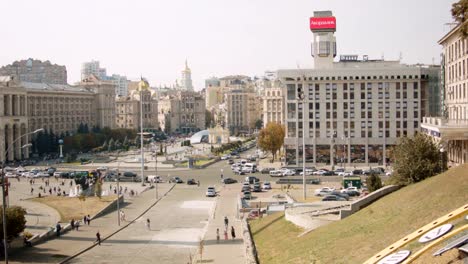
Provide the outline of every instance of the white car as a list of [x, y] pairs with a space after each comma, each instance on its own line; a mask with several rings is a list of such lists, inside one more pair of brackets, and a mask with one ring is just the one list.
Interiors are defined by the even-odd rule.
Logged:
[[229, 155], [225, 155], [221, 157], [221, 160], [227, 160], [231, 158], [231, 156]]
[[7, 172], [6, 174], [5, 172], [5, 177], [10, 178], [18, 177], [17, 176], [17, 174], [12, 172]]
[[53, 173], [53, 176], [56, 177], [61, 177], [61, 172], [57, 172], [57, 171]]
[[271, 185], [270, 182], [264, 182], [262, 185], [262, 189], [266, 190], [270, 190], [271, 189]]
[[351, 187], [353, 186], [349, 187], [345, 189], [341, 190], [341, 193], [345, 193], [349, 191], [354, 191], [358, 192], [358, 188], [356, 187]]
[[328, 171], [324, 170], [321, 169], [321, 170], [314, 171], [313, 174], [314, 175], [322, 175]]
[[295, 170], [290, 169], [286, 169], [282, 171], [283, 176], [294, 176], [295, 174]]
[[384, 174], [387, 176], [392, 176], [393, 172], [391, 171], [389, 171]]
[[215, 197], [216, 195], [215, 187], [208, 187], [207, 191], [206, 192], [206, 196], [209, 197]]
[[317, 196], [323, 196], [327, 195], [335, 190], [334, 188], [328, 187], [323, 187], [319, 189], [316, 189], [314, 192], [314, 194]]
[[29, 178], [33, 178], [34, 176], [34, 174], [30, 172], [24, 172], [20, 175], [23, 177]]
[[279, 170], [272, 170], [274, 171], [270, 171], [269, 174], [271, 177], [282, 177], [283, 175], [283, 171]]
[[338, 176], [352, 176], [353, 174], [353, 172], [351, 171], [342, 171], [344, 172], [340, 172], [339, 171]]
[[22, 173], [28, 171], [26, 169], [20, 166], [21, 167], [17, 167], [16, 170], [17, 173]]
[[[304, 175], [308, 176], [313, 175], [313, 172], [316, 170], [311, 169], [307, 169], [305, 170], [306, 174]], [[305, 174], [303, 173], [305, 172], [301, 172], [300, 174], [301, 176]]]
[[45, 172], [37, 172], [39, 173], [35, 174], [35, 177], [50, 177], [49, 173]]

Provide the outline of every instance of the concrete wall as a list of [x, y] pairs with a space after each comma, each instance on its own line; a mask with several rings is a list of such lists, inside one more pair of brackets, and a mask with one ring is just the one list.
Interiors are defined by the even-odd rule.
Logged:
[[245, 263], [248, 264], [256, 264], [258, 263], [257, 254], [256, 248], [250, 231], [250, 227], [246, 218], [245, 217], [242, 221], [242, 231], [245, 249], [245, 253], [246, 259]]
[[369, 205], [382, 197], [399, 189], [401, 187], [394, 185], [390, 185], [382, 188], [378, 190], [373, 192], [366, 196], [354, 202], [349, 206], [351, 206], [349, 210], [341, 210], [340, 213], [340, 219], [343, 219], [352, 214]]

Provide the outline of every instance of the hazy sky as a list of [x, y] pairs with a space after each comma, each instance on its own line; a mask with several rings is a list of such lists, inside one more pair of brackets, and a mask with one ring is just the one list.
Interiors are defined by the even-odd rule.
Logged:
[[67, 67], [69, 83], [79, 81], [81, 63], [92, 59], [101, 61], [101, 66], [107, 68], [107, 72], [126, 75], [130, 78], [147, 77], [151, 85], [168, 84], [179, 78], [186, 57], [192, 70], [192, 78], [197, 91], [204, 87], [204, 79], [213, 76], [221, 77], [229, 74], [262, 75], [265, 70], [276, 70], [282, 68], [296, 68], [297, 63], [303, 68], [312, 68], [313, 60], [310, 54], [310, 42], [313, 36], [309, 29], [309, 18], [316, 10], [331, 10], [338, 21], [336, 35], [339, 54], [365, 54], [372, 58], [398, 59], [401, 51], [404, 63], [439, 63], [441, 49], [437, 42], [449, 28], [443, 24], [453, 21], [449, 11], [454, 0], [255, 0], [135, 0], [131, 1], [125, 0], [8, 0], [1, 3], [0, 26], [0, 65], [9, 64], [16, 60], [31, 58], [50, 61]]

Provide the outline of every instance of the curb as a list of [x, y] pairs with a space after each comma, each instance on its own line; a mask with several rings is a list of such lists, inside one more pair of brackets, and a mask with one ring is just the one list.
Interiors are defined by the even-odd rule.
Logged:
[[[177, 184], [173, 184], [173, 186], [161, 197], [157, 200], [140, 214], [131, 221], [129, 222], [125, 225], [110, 234], [102, 239], [101, 242], [103, 242], [118, 233], [132, 224], [143, 215], [151, 209], [162, 199], [169, 193], [173, 190], [176, 185]], [[93, 244], [81, 250], [77, 253], [69, 257], [64, 260], [59, 262], [61, 264], [67, 263], [71, 260], [77, 257], [93, 248], [97, 246], [97, 244], [93, 243]]]

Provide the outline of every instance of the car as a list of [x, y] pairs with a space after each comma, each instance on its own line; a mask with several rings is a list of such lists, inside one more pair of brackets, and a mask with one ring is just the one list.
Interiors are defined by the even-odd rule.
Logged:
[[[313, 169], [307, 169], [307, 167], [305, 171], [307, 177], [308, 176], [313, 175], [313, 172], [317, 170]], [[305, 172], [300, 172], [301, 177], [304, 173]]]
[[387, 176], [392, 176], [393, 172], [391, 171], [389, 171], [384, 174]]
[[264, 182], [262, 186], [263, 189], [266, 190], [270, 190], [272, 188], [270, 182]]
[[146, 178], [146, 181], [149, 182], [161, 183], [162, 181], [162, 180], [161, 176], [152, 175], [148, 175]]
[[14, 172], [7, 172], [6, 174], [5, 172], [5, 177], [8, 178], [15, 178], [19, 176]]
[[54, 175], [53, 174], [56, 170], [56, 168], [52, 167], [50, 167], [45, 170], [49, 175], [50, 176]]
[[24, 172], [20, 174], [22, 175], [20, 176], [28, 178], [33, 178], [34, 176], [34, 174], [30, 172]]
[[35, 174], [35, 177], [50, 177], [51, 175], [47, 172], [39, 172]]
[[231, 158], [231, 156], [229, 155], [223, 155], [221, 158], [221, 160], [227, 160]]
[[341, 172], [344, 172], [344, 168], [338, 168], [334, 170], [334, 173], [337, 174]]
[[318, 189], [315, 190], [314, 193], [316, 196], [323, 196], [328, 194], [334, 191], [336, 189], [329, 187], [323, 187], [319, 189]]
[[246, 177], [245, 178], [245, 182], [249, 182], [247, 183], [252, 184], [260, 181], [257, 177], [253, 176], [248, 176]]
[[193, 179], [188, 179], [187, 181], [187, 185], [197, 185], [197, 182]]
[[59, 172], [57, 171], [53, 173], [53, 177], [60, 177], [62, 172]]
[[233, 159], [229, 159], [228, 162], [228, 164], [232, 165], [233, 163], [234, 165], [234, 160]]
[[250, 191], [251, 189], [250, 185], [245, 186], [247, 185], [243, 185], [241, 191], [241, 192]]
[[214, 197], [216, 196], [216, 192], [215, 187], [208, 187], [207, 191], [206, 192], [206, 196], [209, 197]]
[[102, 166], [100, 167], [98, 167], [97, 170], [104, 171], [108, 170], [108, 167]]
[[269, 174], [271, 177], [283, 177], [283, 172], [280, 170], [272, 170], [274, 171], [270, 171]]
[[334, 172], [332, 171], [326, 171], [322, 173], [321, 176], [333, 176], [334, 174]]
[[338, 175], [339, 176], [344, 176], [342, 177], [351, 176], [353, 175], [353, 172], [351, 171], [341, 171], [343, 172], [339, 172]]
[[244, 191], [243, 194], [243, 198], [245, 199], [249, 199], [249, 201], [252, 197], [251, 192], [249, 191]]
[[341, 197], [345, 199], [345, 200], [349, 200], [349, 195], [345, 193], [340, 192], [336, 190], [332, 192], [331, 191], [330, 195], [333, 195]]
[[127, 171], [123, 173], [123, 176], [128, 177], [135, 177], [138, 175], [136, 173], [129, 171]]
[[184, 182], [183, 181], [180, 177], [175, 176], [177, 177], [172, 177], [169, 181], [169, 183], [175, 183], [179, 184]]
[[353, 175], [362, 175], [363, 171], [361, 169], [357, 169], [352, 171]]
[[230, 156], [233, 158], [240, 159], [241, 158], [239, 154], [235, 155]]
[[230, 178], [224, 178], [226, 179], [222, 179], [222, 183], [226, 184], [230, 184], [237, 183], [237, 180]]
[[329, 195], [325, 196], [322, 200], [323, 201], [346, 201], [346, 199], [342, 197], [334, 195]]
[[276, 170], [273, 168], [262, 168], [260, 171], [261, 174], [269, 174], [269, 172]]
[[351, 197], [356, 196], [360, 196], [361, 193], [360, 192], [356, 190], [357, 191], [351, 190], [347, 190], [343, 193], [347, 193], [346, 194]]
[[64, 178], [70, 178], [70, 172], [60, 172], [59, 177]]
[[240, 169], [236, 169], [232, 172], [234, 172], [234, 174], [239, 175], [245, 175], [245, 172]]
[[296, 174], [295, 170], [291, 169], [282, 169], [282, 175], [285, 176], [294, 176]]
[[329, 171], [325, 169], [320, 169], [318, 170], [313, 172], [313, 175], [322, 175], [327, 172]]
[[17, 173], [22, 173], [28, 171], [26, 169], [21, 166], [20, 166], [15, 169]]
[[262, 191], [261, 187], [259, 183], [255, 183], [257, 184], [254, 184], [253, 188], [253, 192], [261, 192]]

